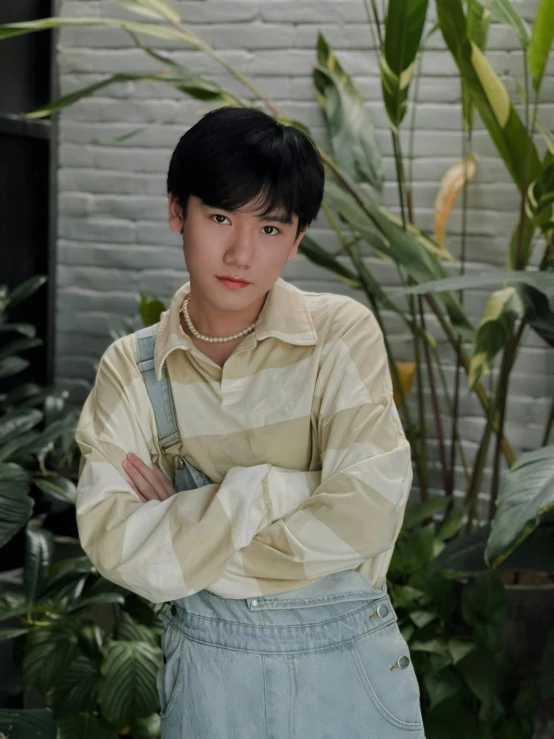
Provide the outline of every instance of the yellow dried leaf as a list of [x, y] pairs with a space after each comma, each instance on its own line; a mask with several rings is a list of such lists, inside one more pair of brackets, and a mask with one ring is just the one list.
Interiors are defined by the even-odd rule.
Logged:
[[[403, 397], [407, 397], [411, 389], [416, 368], [416, 362], [396, 362], [395, 364], [403, 396]], [[396, 407], [401, 407], [402, 397], [394, 375], [392, 375], [393, 387], [393, 396]]]
[[453, 204], [464, 185], [464, 162], [467, 162], [467, 181], [471, 181], [475, 175], [477, 167], [477, 155], [471, 152], [469, 155], [455, 164], [447, 170], [441, 182], [439, 192], [435, 201], [434, 211], [435, 215], [434, 223], [435, 239], [437, 243], [442, 244], [445, 237], [447, 224]]

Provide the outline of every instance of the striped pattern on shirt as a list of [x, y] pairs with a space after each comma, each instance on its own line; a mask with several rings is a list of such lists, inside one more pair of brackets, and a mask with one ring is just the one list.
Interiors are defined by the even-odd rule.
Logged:
[[[77, 496], [77, 520], [82, 547], [103, 576], [155, 602], [177, 599], [205, 589], [227, 598], [244, 598], [299, 589], [333, 572], [354, 568], [377, 588], [382, 587], [403, 518], [412, 480], [410, 452], [393, 399], [392, 385], [382, 333], [371, 311], [356, 300], [336, 294], [304, 291], [279, 278], [268, 294], [254, 331], [242, 339], [222, 367], [201, 352], [182, 329], [179, 316], [183, 300], [190, 292], [189, 281], [178, 289], [160, 320], [155, 350], [155, 371], [159, 379], [165, 362], [174, 396], [181, 442], [164, 454], [160, 450], [153, 411], [136, 360], [136, 336], [132, 334], [115, 340], [102, 355], [94, 385], [82, 410], [75, 437], [82, 453]], [[172, 454], [183, 455], [214, 482], [191, 491], [181, 491], [162, 501], [140, 502], [121, 463], [130, 451], [152, 468], [155, 463], [173, 480]]]

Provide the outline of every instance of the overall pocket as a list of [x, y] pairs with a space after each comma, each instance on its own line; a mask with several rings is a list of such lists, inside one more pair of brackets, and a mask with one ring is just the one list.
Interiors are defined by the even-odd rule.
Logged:
[[420, 689], [411, 659], [408, 645], [394, 620], [383, 627], [363, 635], [352, 641], [350, 653], [358, 672], [361, 681], [368, 696], [378, 711], [389, 723], [398, 728], [408, 730], [419, 730], [423, 727], [420, 703]]
[[189, 641], [177, 630], [167, 623], [161, 640], [162, 658], [162, 663], [157, 675], [157, 685], [160, 702], [160, 715], [162, 719], [169, 716], [177, 703], [178, 697], [182, 691], [184, 678], [184, 663]]

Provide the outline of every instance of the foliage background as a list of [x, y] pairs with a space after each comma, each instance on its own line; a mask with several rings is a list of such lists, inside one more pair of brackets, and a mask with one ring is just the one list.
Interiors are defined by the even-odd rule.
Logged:
[[[136, 291], [150, 289], [164, 299], [188, 278], [178, 241], [166, 225], [165, 174], [171, 150], [181, 134], [212, 106], [183, 96], [167, 84], [128, 82], [108, 87], [62, 111], [60, 121], [57, 334], [56, 374], [59, 386], [68, 389], [76, 402], [83, 400], [94, 374], [93, 363], [110, 341], [106, 325], [111, 315], [134, 316]], [[316, 137], [323, 137], [325, 126], [311, 77], [318, 31], [322, 32], [354, 80], [373, 119], [384, 160], [385, 183], [380, 202], [399, 214], [392, 147], [373, 42], [362, 0], [327, 2], [189, 0], [174, 3], [185, 23], [250, 78], [294, 118], [308, 124]], [[414, 200], [416, 221], [422, 229], [433, 231], [433, 202], [445, 170], [462, 157], [459, 74], [439, 32], [430, 37], [423, 58], [413, 145]], [[478, 271], [486, 264], [502, 267], [519, 204], [518, 193], [477, 115], [472, 147], [479, 157], [476, 177], [469, 187], [467, 273]], [[155, 68], [120, 29], [65, 27], [59, 37], [60, 94], [66, 94], [113, 73]], [[539, 446], [554, 388], [554, 356], [533, 332], [528, 331], [512, 374], [506, 433], [516, 453]], [[522, 74], [520, 45], [511, 28], [491, 22], [486, 56], [517, 101], [516, 78]], [[248, 98], [248, 91], [204, 53], [161, 39], [154, 45], [198, 74]], [[304, 289], [338, 291], [364, 301], [364, 296], [300, 255], [287, 265], [283, 276]], [[476, 398], [462, 393], [460, 432], [469, 462], [474, 454], [485, 420]], [[90, 0], [61, 0], [60, 13], [67, 16], [96, 15], [126, 18], [133, 17], [114, 2]], [[397, 359], [413, 359], [412, 338], [395, 316], [383, 312]], [[453, 354], [432, 314], [426, 317], [427, 329], [438, 338], [448, 384], [454, 386]], [[335, 252], [339, 245], [323, 211], [308, 232], [325, 249]], [[551, 124], [554, 110], [554, 68], [551, 58], [543, 86], [541, 111], [546, 124]], [[476, 324], [481, 317], [491, 288], [466, 291], [466, 309]], [[452, 212], [446, 243], [455, 257], [460, 254], [461, 196]], [[394, 285], [397, 279], [395, 267], [370, 256], [371, 268], [384, 285]], [[537, 3], [526, 0], [513, 5], [531, 23]], [[148, 125], [141, 135], [111, 146], [107, 140]], [[411, 147], [408, 116], [400, 133], [405, 156]], [[430, 465], [430, 488], [440, 488], [440, 471]], [[478, 516], [486, 518], [486, 494], [482, 495]], [[432, 26], [436, 7], [430, 2], [427, 30]], [[483, 490], [490, 489], [490, 467], [483, 481]], [[464, 480], [459, 475], [455, 490], [461, 495]], [[436, 443], [430, 448], [436, 459]]]

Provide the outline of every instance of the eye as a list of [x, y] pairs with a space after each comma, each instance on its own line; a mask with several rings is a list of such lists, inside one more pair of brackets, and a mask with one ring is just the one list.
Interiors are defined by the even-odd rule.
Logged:
[[[225, 215], [221, 214], [214, 214], [209, 217], [214, 218], [220, 217], [223, 218], [228, 218]], [[217, 222], [220, 223], [222, 222]]]
[[[266, 231], [265, 235], [270, 235], [272, 236], [281, 233], [279, 229], [278, 229], [274, 226], [265, 226], [262, 228], [267, 229], [272, 229], [276, 232], [274, 233], [267, 233]], [[224, 214], [217, 213], [215, 214], [211, 214], [210, 217], [211, 219], [220, 218], [229, 220], [228, 219]], [[223, 222], [221, 221], [216, 221], [216, 222], [221, 224]]]

